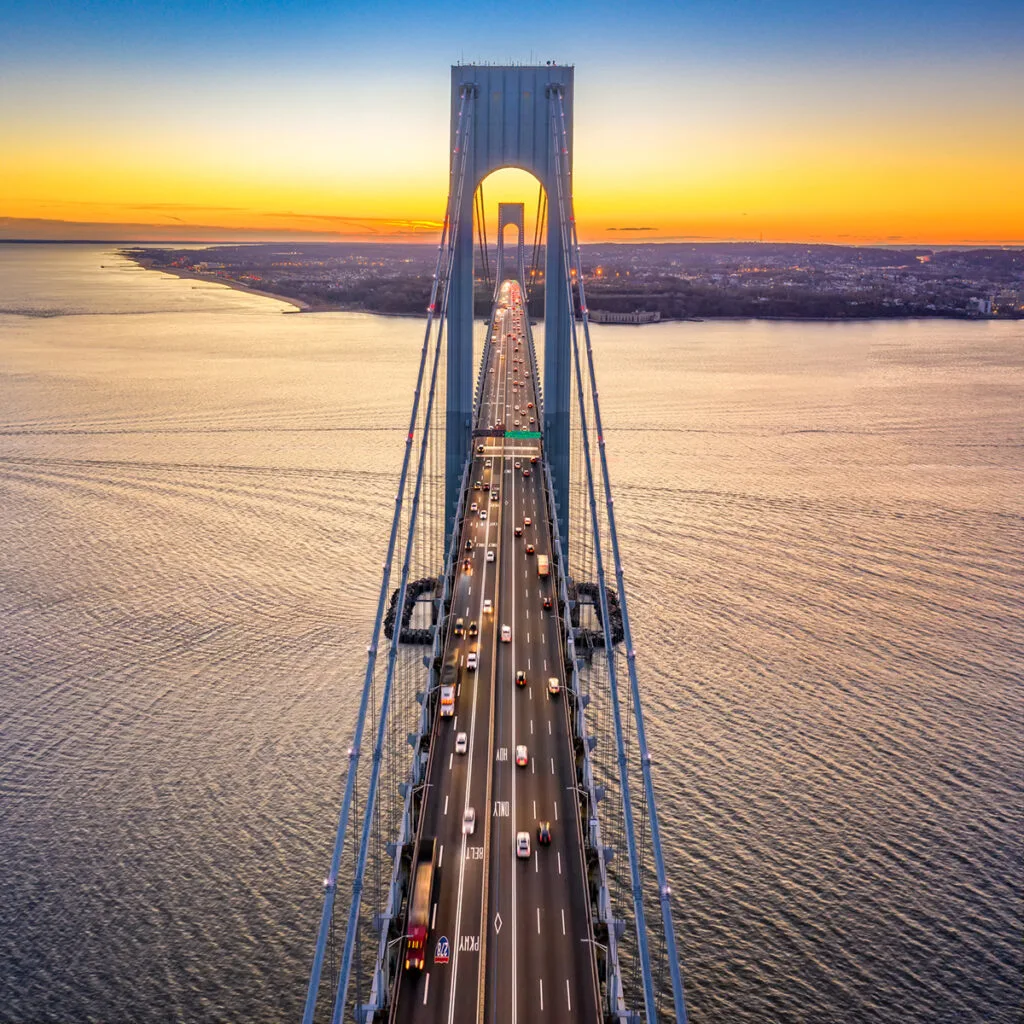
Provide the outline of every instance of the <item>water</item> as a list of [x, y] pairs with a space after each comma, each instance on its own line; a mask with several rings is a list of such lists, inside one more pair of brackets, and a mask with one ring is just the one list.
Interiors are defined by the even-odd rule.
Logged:
[[[422, 336], [417, 322], [349, 314], [281, 315], [287, 304], [140, 271], [103, 247], [0, 247], [0, 849], [0, 1022], [298, 1020]], [[769, 324], [744, 322], [595, 328], [598, 369], [690, 1010], [693, 1022], [1015, 1022], [1021, 1019], [1022, 776], [1024, 325], [992, 323]]]

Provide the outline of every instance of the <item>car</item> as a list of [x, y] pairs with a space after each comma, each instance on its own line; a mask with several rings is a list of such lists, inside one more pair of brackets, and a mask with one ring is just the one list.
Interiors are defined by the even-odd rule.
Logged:
[[545, 595], [542, 602], [545, 609], [551, 609], [553, 605], [552, 599], [550, 595]]
[[515, 536], [522, 536], [523, 532], [523, 528], [521, 525], [517, 525], [514, 529]]
[[466, 666], [467, 670], [472, 671], [476, 671], [478, 666], [478, 652], [474, 650], [467, 653]]
[[481, 490], [481, 481], [478, 480], [474, 482], [473, 488], [476, 492], [477, 491]]
[[458, 617], [455, 622], [453, 630], [453, 635], [458, 636], [464, 636], [465, 632], [465, 626], [463, 617]]
[[524, 518], [524, 527], [528, 527], [532, 526], [532, 518], [528, 516]]
[[560, 694], [560, 685], [559, 680], [555, 677], [549, 677], [548, 682], [548, 693], [553, 696], [556, 696]]
[[477, 512], [479, 507], [477, 502], [473, 502], [470, 507], [470, 511], [473, 512]]
[[528, 409], [532, 409], [534, 408], [534, 404], [533, 402], [529, 402], [528, 405]]
[[467, 637], [474, 637], [478, 636], [479, 628], [477, 620], [471, 620], [467, 629]]
[[501, 642], [511, 642], [512, 636], [511, 627], [504, 623], [501, 628]]
[[515, 460], [514, 466], [517, 469], [521, 468], [521, 464], [520, 460]]
[[537, 827], [537, 840], [539, 845], [550, 845], [551, 841], [551, 827], [549, 821], [539, 821]]
[[465, 550], [473, 550], [474, 544], [472, 538], [468, 538], [465, 543]]
[[487, 519], [487, 513], [486, 509], [481, 508], [479, 511], [479, 517], [482, 521]]
[[483, 603], [483, 610], [482, 608], [484, 614], [493, 614], [493, 604], [491, 599], [485, 599]]
[[530, 460], [532, 464], [536, 464], [538, 461], [538, 457], [536, 456], [532, 456]]
[[484, 482], [482, 486], [484, 491], [489, 491], [491, 486], [489, 482]]
[[530, 836], [528, 832], [522, 831], [516, 833], [515, 847], [516, 857], [519, 859], [528, 859], [531, 855], [531, 849]]
[[496, 502], [500, 500], [500, 495], [498, 490], [494, 489], [491, 493], [491, 501]]
[[465, 755], [468, 751], [468, 736], [466, 732], [458, 732], [456, 736], [455, 745], [455, 754]]
[[519, 427], [520, 426], [520, 422], [518, 419], [514, 421], [514, 425], [515, 427]]
[[467, 573], [471, 571], [472, 567], [472, 560], [466, 556], [463, 561], [463, 570]]
[[524, 478], [528, 478], [531, 476], [531, 472], [529, 468], [524, 468], [522, 474]]
[[527, 681], [525, 670], [517, 670], [515, 674], [515, 682], [518, 687], [522, 687], [525, 686]]
[[527, 543], [525, 547], [525, 551], [527, 555], [531, 555], [535, 553], [535, 546], [531, 543]]
[[475, 808], [469, 807], [464, 810], [462, 825], [462, 833], [465, 835], [471, 835], [475, 832], [476, 818]]
[[515, 762], [518, 767], [525, 767], [528, 763], [528, 754], [526, 745], [522, 744], [516, 745], [515, 754]]
[[529, 419], [530, 424], [534, 424], [536, 421], [535, 422], [535, 417], [531, 416]]
[[483, 454], [481, 453], [483, 453], [485, 449], [483, 444], [478, 444], [476, 449], [477, 453]]
[[494, 562], [496, 558], [495, 550], [489, 549], [486, 554], [486, 562]]

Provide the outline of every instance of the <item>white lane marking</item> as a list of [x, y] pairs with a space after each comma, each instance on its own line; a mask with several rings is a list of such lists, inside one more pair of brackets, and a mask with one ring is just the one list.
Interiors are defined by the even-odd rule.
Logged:
[[423, 1005], [427, 1004], [429, 989], [430, 977], [429, 973], [426, 975], [424, 988]]
[[555, 769], [553, 761], [553, 756], [551, 759], [550, 757], [551, 769], [551, 774], [554, 775], [555, 773]]
[[550, 736], [552, 733], [552, 725], [549, 719], [548, 723], [549, 733]]
[[533, 697], [533, 694], [532, 687], [529, 691], [530, 698], [532, 701]]
[[571, 1012], [572, 1008], [570, 991], [569, 980], [567, 977], [566, 982], [566, 991], [568, 1011]]
[[448, 806], [449, 796], [446, 794], [445, 800], [444, 811], [443, 810], [444, 815], [447, 815], [448, 811]]
[[431, 919], [431, 929], [435, 928], [437, 907], [438, 905], [436, 901], [433, 906], [432, 914]]
[[534, 862], [535, 864], [535, 873], [539, 873], [539, 847], [535, 852]]
[[539, 907], [536, 910], [536, 918], [537, 932], [538, 936], [541, 932], [540, 921], [540, 912]]
[[531, 735], [533, 734], [534, 730], [534, 723], [532, 719], [530, 722], [530, 729]]
[[546, 657], [544, 660], [544, 671], [547, 672], [548, 670], [548, 663]]
[[467, 590], [467, 596], [470, 596], [472, 593], [472, 585], [469, 585], [468, 589]]
[[530, 634], [528, 631], [527, 635], [527, 639], [528, 645], [530, 642]]
[[533, 817], [536, 818], [537, 816], [536, 803], [535, 799], [532, 803], [533, 807]]
[[540, 1004], [540, 1008], [542, 1011], [544, 1007], [543, 988], [543, 983], [542, 979], [538, 979], [539, 984]]
[[535, 759], [531, 757], [531, 770], [532, 774], [535, 774]]
[[449, 770], [451, 770], [453, 765], [453, 753], [450, 754], [449, 765]]
[[553, 806], [554, 806], [554, 816], [555, 820], [558, 820], [558, 807], [556, 802]]
[[438, 863], [438, 867], [440, 868], [443, 858], [444, 847], [442, 843], [439, 849]]
[[532, 659], [528, 657], [528, 670], [532, 670]]
[[563, 937], [566, 933], [564, 908], [560, 910], [561, 918], [562, 931]]
[[562, 869], [561, 865], [560, 852], [555, 851], [557, 855], [558, 873], [562, 875]]
[[470, 606], [467, 604], [464, 615], [468, 616], [470, 612]]

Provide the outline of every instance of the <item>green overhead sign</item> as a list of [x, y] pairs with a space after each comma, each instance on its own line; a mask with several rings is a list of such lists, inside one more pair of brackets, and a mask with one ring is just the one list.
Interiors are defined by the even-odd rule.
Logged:
[[542, 435], [540, 432], [528, 431], [506, 431], [505, 436], [507, 438], [522, 439], [540, 439]]

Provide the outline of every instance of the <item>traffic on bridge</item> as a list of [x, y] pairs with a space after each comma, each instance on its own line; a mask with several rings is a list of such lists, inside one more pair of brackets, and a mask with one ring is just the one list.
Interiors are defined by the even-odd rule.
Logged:
[[552, 537], [541, 463], [536, 364], [526, 325], [521, 284], [511, 280], [500, 285], [487, 346], [467, 509], [459, 530], [459, 573], [451, 604], [441, 680], [440, 711], [435, 720], [406, 933], [406, 947], [392, 1005], [393, 1021], [596, 1021], [600, 1016], [569, 709], [558, 621], [558, 604], [550, 571]]

